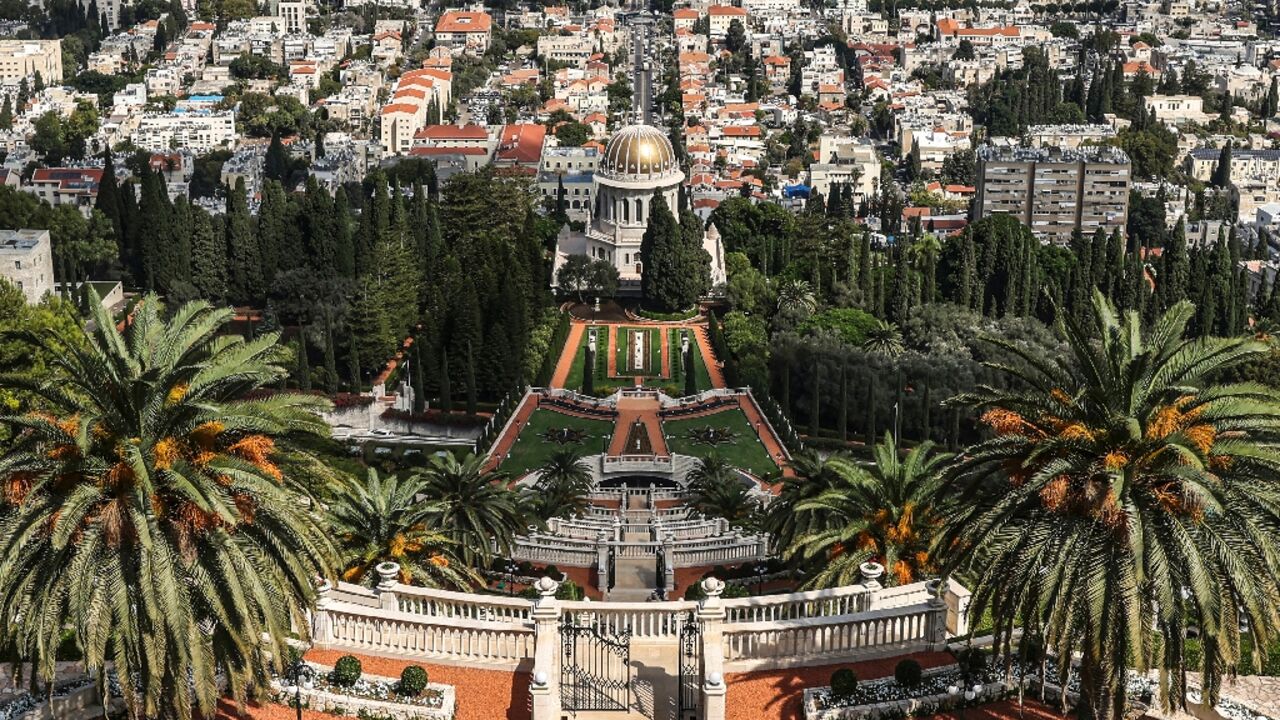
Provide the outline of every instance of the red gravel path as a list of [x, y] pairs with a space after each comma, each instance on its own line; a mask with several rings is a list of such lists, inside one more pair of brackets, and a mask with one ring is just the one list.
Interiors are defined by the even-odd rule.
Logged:
[[563, 347], [550, 383], [552, 388], [562, 388], [570, 374], [585, 327], [583, 323], [571, 321], [570, 331]]
[[[829, 685], [831, 674], [838, 668], [850, 666], [861, 680], [892, 676], [895, 666], [904, 656], [848, 664], [828, 665], [782, 670], [731, 674], [727, 675], [726, 720], [796, 720], [803, 717], [803, 689]], [[915, 658], [925, 669], [955, 663], [954, 657], [948, 652], [925, 652], [906, 656]], [[977, 720], [966, 716], [966, 720]]]

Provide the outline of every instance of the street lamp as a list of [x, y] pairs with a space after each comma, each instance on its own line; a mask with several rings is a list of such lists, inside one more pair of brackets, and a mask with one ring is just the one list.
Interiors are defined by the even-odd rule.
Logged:
[[763, 578], [768, 570], [768, 566], [762, 563], [758, 563], [754, 568], [755, 573], [757, 577], [757, 590], [756, 594], [758, 595], [762, 594], [763, 582]]
[[286, 678], [295, 686], [295, 707], [297, 720], [302, 720], [302, 709], [300, 692], [303, 681], [313, 681], [317, 672], [301, 657], [297, 657], [286, 670]]
[[505, 567], [508, 577], [507, 587], [509, 596], [514, 595], [514, 579], [515, 575], [518, 570], [518, 566], [513, 562], [509, 562]]

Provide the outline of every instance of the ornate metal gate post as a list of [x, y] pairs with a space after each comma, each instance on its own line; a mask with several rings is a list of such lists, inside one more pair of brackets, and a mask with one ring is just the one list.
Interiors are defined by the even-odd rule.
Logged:
[[724, 651], [723, 642], [723, 625], [727, 615], [720, 598], [725, 586], [722, 580], [712, 577], [703, 580], [701, 585], [706, 597], [698, 606], [697, 618], [701, 625], [702, 647], [702, 672], [701, 707], [703, 720], [725, 720], [725, 703], [726, 685], [723, 672]]
[[535, 626], [535, 652], [533, 672], [530, 685], [533, 720], [559, 720], [561, 709], [559, 652], [561, 647], [560, 626], [560, 608], [555, 596], [559, 586], [558, 582], [548, 577], [542, 577], [533, 585], [539, 594], [531, 613]]

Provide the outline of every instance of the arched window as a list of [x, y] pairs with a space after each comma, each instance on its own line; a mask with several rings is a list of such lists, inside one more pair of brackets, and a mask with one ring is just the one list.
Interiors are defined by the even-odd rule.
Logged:
[[630, 204], [625, 200], [623, 200], [623, 221], [629, 223], [630, 221]]
[[643, 222], [643, 216], [642, 201], [640, 198], [636, 198], [635, 202], [635, 206], [636, 222]]

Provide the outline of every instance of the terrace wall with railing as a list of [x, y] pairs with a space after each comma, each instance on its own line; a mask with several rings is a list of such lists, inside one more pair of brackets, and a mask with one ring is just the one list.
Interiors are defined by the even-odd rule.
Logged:
[[413, 587], [398, 583], [399, 566], [387, 562], [377, 568], [381, 580], [375, 589], [344, 583], [322, 586], [312, 621], [312, 639], [321, 648], [479, 668], [530, 671], [533, 720], [559, 720], [560, 626], [566, 621], [611, 635], [628, 634], [633, 643], [677, 646], [682, 623], [697, 620], [701, 645], [701, 706], [706, 720], [722, 720], [724, 713], [724, 673], [847, 661], [942, 648], [948, 636], [967, 633], [968, 591], [957, 583], [934, 581], [891, 588], [879, 586], [882, 567], [866, 565], [862, 583], [833, 589], [727, 600], [720, 598], [725, 585], [715, 577], [702, 581], [703, 601], [623, 603], [556, 600], [558, 583], [546, 577], [534, 584], [539, 596], [535, 601]]

